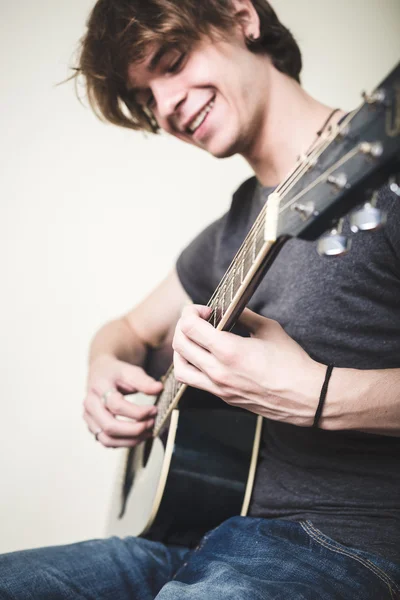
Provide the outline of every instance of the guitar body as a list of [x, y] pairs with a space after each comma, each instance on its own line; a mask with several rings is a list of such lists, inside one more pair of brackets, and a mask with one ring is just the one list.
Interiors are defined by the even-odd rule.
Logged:
[[261, 419], [252, 413], [231, 407], [212, 395], [189, 388], [185, 393], [177, 409], [172, 412], [168, 429], [162, 435], [142, 444], [127, 452], [122, 485], [114, 497], [109, 532], [121, 536], [136, 535], [169, 544], [195, 546], [206, 532], [230, 517], [244, 513], [246, 492], [249, 500], [255, 471], [261, 430]]

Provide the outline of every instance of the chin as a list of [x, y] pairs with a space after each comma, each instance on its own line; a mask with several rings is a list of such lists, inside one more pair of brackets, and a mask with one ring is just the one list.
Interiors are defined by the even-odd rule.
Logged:
[[239, 152], [239, 147], [238, 140], [223, 140], [218, 143], [210, 144], [205, 150], [216, 158], [228, 158], [233, 156]]
[[236, 154], [236, 152], [229, 149], [224, 149], [226, 150], [214, 151], [209, 151], [207, 152], [216, 158], [220, 159], [229, 158]]

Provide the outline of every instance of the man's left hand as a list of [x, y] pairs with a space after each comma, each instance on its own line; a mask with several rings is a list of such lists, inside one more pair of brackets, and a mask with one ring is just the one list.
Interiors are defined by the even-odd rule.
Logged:
[[301, 426], [311, 426], [312, 424], [325, 374], [326, 367], [312, 359], [284, 330], [276, 321], [261, 316], [245, 308], [238, 322], [250, 332], [250, 338], [243, 338], [229, 332], [217, 331], [207, 320], [211, 313], [211, 308], [198, 305], [192, 305], [185, 308], [177, 325], [173, 341], [175, 377], [178, 381], [214, 394], [231, 405], [242, 408], [271, 419]]

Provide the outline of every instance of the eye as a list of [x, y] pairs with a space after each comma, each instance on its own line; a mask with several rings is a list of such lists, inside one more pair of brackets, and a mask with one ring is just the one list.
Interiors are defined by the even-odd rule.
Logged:
[[145, 103], [146, 107], [151, 109], [154, 105], [155, 101], [154, 96], [150, 91], [147, 99]]
[[140, 90], [135, 93], [135, 99], [138, 104], [143, 108], [151, 108], [154, 104], [155, 99], [151, 91], [149, 90]]
[[167, 68], [167, 72], [170, 73], [174, 73], [178, 72], [183, 63], [186, 56], [186, 53], [182, 52], [179, 56], [178, 59], [173, 62], [171, 66]]

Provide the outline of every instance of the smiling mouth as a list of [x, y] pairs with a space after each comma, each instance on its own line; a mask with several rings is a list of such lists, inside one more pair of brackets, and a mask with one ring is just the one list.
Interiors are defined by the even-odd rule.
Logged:
[[187, 132], [192, 136], [203, 123], [211, 110], [214, 106], [215, 102], [215, 95], [209, 102], [196, 117], [187, 127]]

